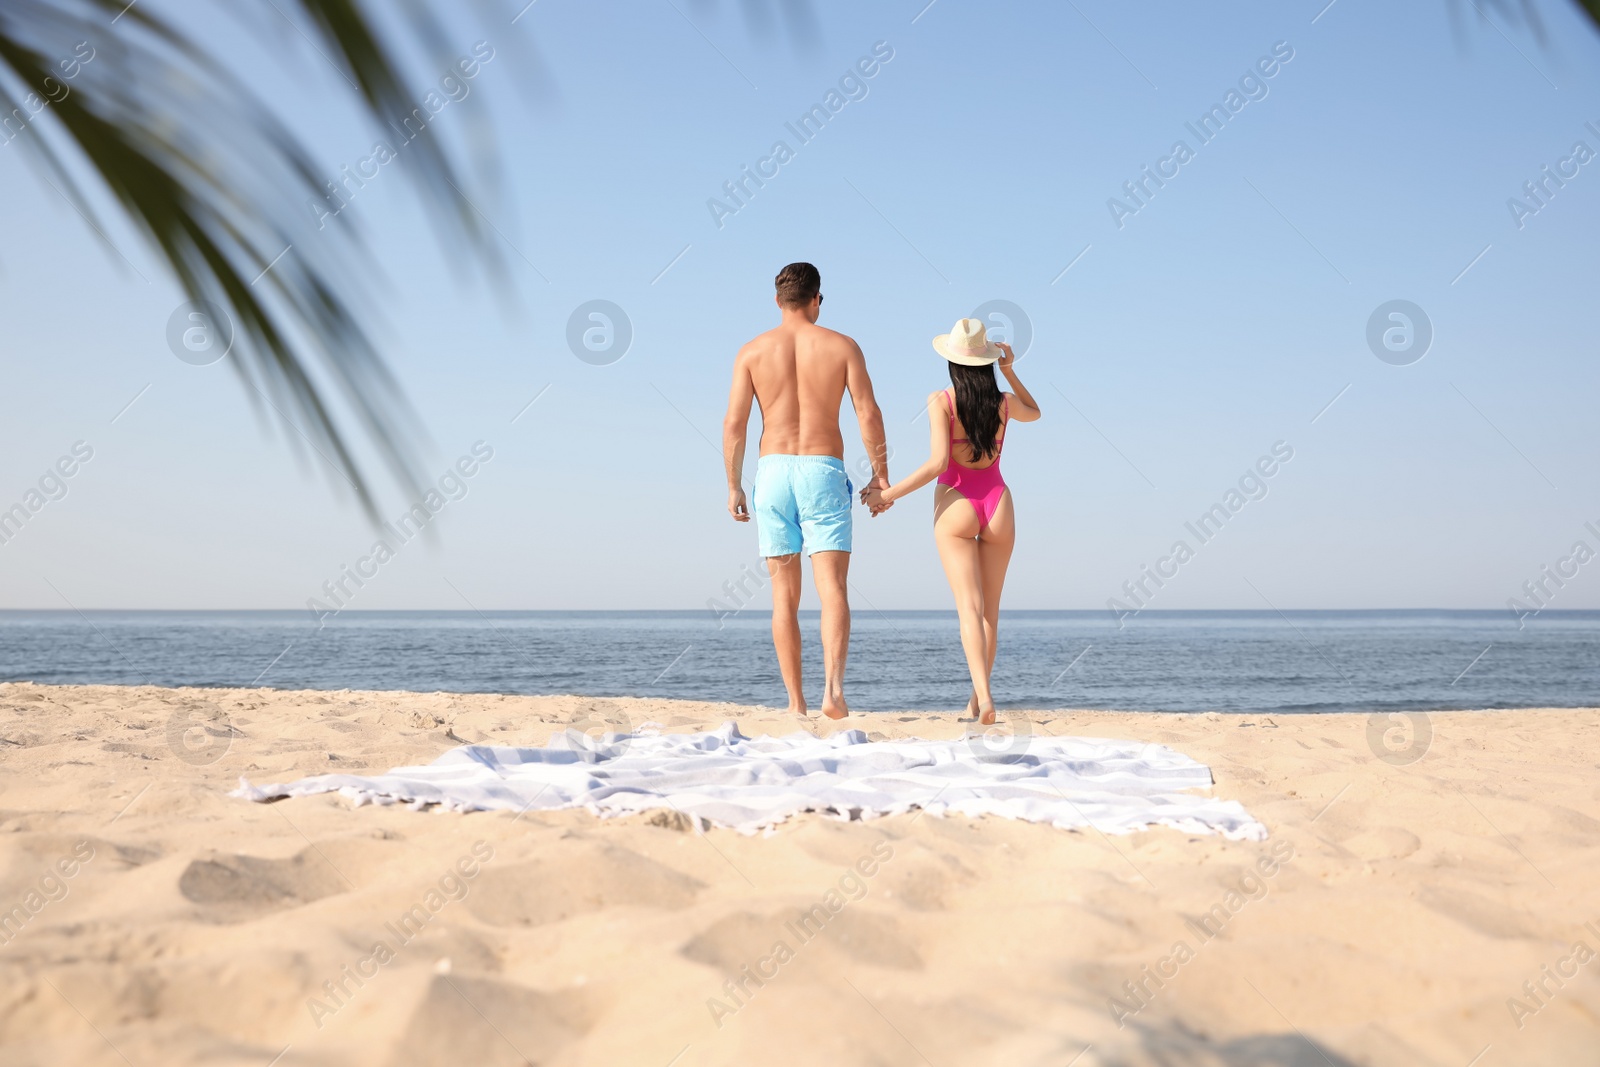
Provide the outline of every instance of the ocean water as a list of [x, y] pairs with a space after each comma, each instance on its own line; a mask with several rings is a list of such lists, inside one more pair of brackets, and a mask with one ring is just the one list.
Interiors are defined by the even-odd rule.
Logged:
[[[0, 612], [0, 680], [72, 683], [479, 692], [667, 697], [784, 706], [765, 613], [752, 610], [720, 621], [709, 612], [345, 612], [320, 629], [297, 612]], [[1600, 705], [1600, 612], [1545, 612], [1520, 629], [1507, 611], [1148, 612], [1119, 630], [1103, 612], [1009, 612], [1002, 615], [994, 688], [999, 707], [1256, 712], [1416, 710]], [[969, 687], [953, 612], [874, 612], [856, 609], [846, 682], [847, 697], [856, 710], [954, 709], [964, 705]], [[817, 615], [804, 613], [806, 691], [814, 709], [820, 701], [821, 673]]]

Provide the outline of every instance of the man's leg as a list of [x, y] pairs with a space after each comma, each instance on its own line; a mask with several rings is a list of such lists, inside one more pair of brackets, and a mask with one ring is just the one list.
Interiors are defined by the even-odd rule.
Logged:
[[788, 694], [788, 711], [803, 716], [808, 712], [802, 688], [801, 635], [797, 616], [801, 589], [801, 565], [799, 552], [790, 555], [767, 557], [767, 564], [770, 578], [773, 604], [772, 625], [773, 641], [783, 681]]
[[851, 626], [847, 581], [850, 553], [846, 551], [818, 551], [811, 556], [813, 575], [821, 606], [821, 635], [824, 659], [825, 683], [822, 710], [829, 718], [842, 719], [848, 715], [843, 686]]

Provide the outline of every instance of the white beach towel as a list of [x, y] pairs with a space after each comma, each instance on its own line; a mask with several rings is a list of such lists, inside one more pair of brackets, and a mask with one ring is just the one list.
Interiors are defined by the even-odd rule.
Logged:
[[1096, 738], [976, 735], [954, 741], [900, 740], [870, 741], [859, 728], [819, 738], [807, 733], [747, 738], [732, 721], [713, 731], [690, 734], [639, 732], [594, 738], [572, 730], [554, 735], [545, 749], [467, 745], [446, 753], [429, 765], [399, 768], [378, 776], [332, 774], [255, 788], [244, 778], [232, 796], [259, 801], [337, 791], [357, 803], [435, 805], [453, 811], [585, 808], [603, 818], [663, 808], [750, 834], [809, 810], [848, 819], [869, 818], [920, 809], [930, 814], [992, 815], [1119, 835], [1158, 825], [1190, 833], [1218, 832], [1232, 839], [1264, 840], [1268, 831], [1238, 803], [1186, 792], [1212, 786], [1209, 768], [1165, 746]]

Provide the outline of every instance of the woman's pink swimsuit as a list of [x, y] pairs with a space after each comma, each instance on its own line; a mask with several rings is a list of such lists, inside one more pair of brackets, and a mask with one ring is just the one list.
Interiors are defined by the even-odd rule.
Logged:
[[995, 458], [990, 465], [980, 468], [968, 467], [959, 463], [954, 456], [954, 444], [969, 443], [967, 438], [955, 438], [953, 428], [956, 417], [953, 390], [945, 390], [950, 413], [952, 450], [947, 467], [938, 477], [938, 483], [953, 488], [971, 503], [980, 521], [981, 528], [987, 528], [1007, 487], [1000, 472], [999, 462], [1008, 414], [1008, 398], [1003, 398], [1001, 432], [996, 441]]

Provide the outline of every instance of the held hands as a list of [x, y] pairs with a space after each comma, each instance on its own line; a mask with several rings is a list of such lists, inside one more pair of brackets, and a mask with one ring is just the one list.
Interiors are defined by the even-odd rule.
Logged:
[[730, 489], [728, 503], [728, 512], [735, 521], [742, 522], [749, 522], [751, 517], [746, 502], [746, 496], [742, 488]]
[[872, 517], [875, 517], [893, 506], [893, 502], [883, 499], [883, 493], [888, 487], [886, 479], [876, 478], [860, 490], [861, 501], [869, 508]]

